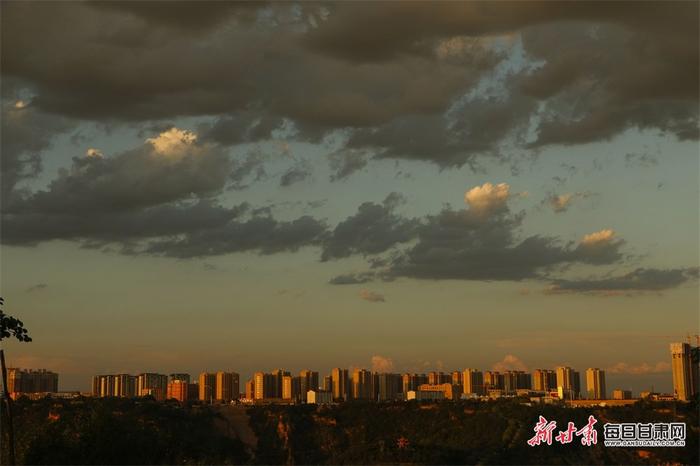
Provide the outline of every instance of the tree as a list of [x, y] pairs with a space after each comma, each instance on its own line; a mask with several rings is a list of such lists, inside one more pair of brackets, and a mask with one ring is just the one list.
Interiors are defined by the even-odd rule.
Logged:
[[[16, 318], [5, 314], [2, 308], [4, 305], [4, 299], [0, 296], [0, 342], [5, 339], [13, 337], [22, 342], [28, 342], [32, 341], [28, 334], [27, 330], [24, 326], [23, 322]], [[8, 421], [7, 426], [9, 450], [8, 451], [8, 462], [11, 466], [15, 464], [15, 451], [14, 432], [12, 416], [12, 400], [8, 390], [7, 375], [7, 371], [4, 353], [4, 349], [0, 348], [0, 363], [2, 372], [4, 396]]]

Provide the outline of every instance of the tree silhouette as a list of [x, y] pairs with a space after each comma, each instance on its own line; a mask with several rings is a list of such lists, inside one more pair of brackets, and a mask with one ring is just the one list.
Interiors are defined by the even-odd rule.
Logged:
[[[22, 342], [28, 342], [32, 341], [22, 321], [12, 316], [5, 314], [2, 308], [4, 305], [4, 298], [0, 297], [0, 342], [5, 339], [13, 337]], [[7, 370], [5, 360], [4, 349], [0, 348], [0, 362], [2, 373], [3, 382], [4, 400], [6, 404], [8, 441], [9, 446], [8, 453], [8, 462], [11, 466], [15, 464], [15, 452], [14, 431], [12, 415], [12, 400], [8, 390], [7, 375]]]

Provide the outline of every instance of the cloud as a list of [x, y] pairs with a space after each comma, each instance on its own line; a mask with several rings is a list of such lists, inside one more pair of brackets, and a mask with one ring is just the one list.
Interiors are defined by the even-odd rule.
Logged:
[[371, 359], [371, 367], [372, 372], [386, 373], [394, 371], [394, 364], [392, 359], [390, 358], [378, 355], [374, 355]]
[[667, 373], [671, 371], [671, 365], [667, 362], [659, 362], [653, 365], [644, 362], [637, 365], [633, 365], [619, 361], [618, 363], [606, 369], [607, 372], [613, 374], [620, 374], [643, 375], [654, 373]]
[[464, 198], [466, 204], [475, 212], [487, 214], [496, 211], [504, 209], [510, 196], [510, 186], [506, 183], [501, 183], [496, 185], [486, 182], [481, 186], [477, 186], [467, 191]]
[[156, 137], [147, 139], [146, 142], [152, 145], [156, 153], [170, 156], [173, 155], [179, 155], [190, 150], [197, 140], [197, 135], [191, 131], [179, 129], [175, 127], [173, 127], [161, 133]]
[[591, 192], [584, 192], [566, 193], [560, 194], [552, 193], [548, 193], [544, 200], [542, 201], [542, 205], [547, 205], [556, 213], [562, 213], [567, 211], [573, 202], [577, 199], [585, 199], [593, 195]]
[[364, 272], [362, 273], [352, 273], [339, 275], [334, 277], [329, 280], [329, 284], [338, 285], [344, 285], [361, 284], [366, 283], [372, 281], [375, 277], [375, 272]]
[[402, 196], [397, 193], [390, 193], [381, 204], [370, 202], [365, 202], [359, 206], [357, 213], [340, 222], [330, 233], [323, 245], [322, 260], [338, 259], [355, 254], [368, 255], [382, 253], [398, 244], [407, 242], [413, 238], [418, 224], [417, 220], [403, 218], [394, 211], [404, 201]]
[[263, 254], [271, 254], [286, 251], [296, 251], [302, 247], [319, 244], [326, 230], [324, 223], [309, 216], [303, 216], [291, 221], [279, 221], [267, 215], [253, 217], [245, 221], [231, 221], [220, 226], [207, 229], [202, 229], [188, 233], [181, 238], [153, 240], [142, 252], [146, 254], [159, 255], [168, 257], [187, 258], [213, 256], [239, 252], [256, 250]]
[[606, 264], [615, 262], [623, 257], [619, 249], [626, 243], [623, 239], [617, 237], [616, 232], [610, 229], [604, 229], [599, 231], [584, 235], [582, 239], [573, 254], [583, 262], [595, 264]]
[[42, 153], [50, 148], [54, 137], [72, 130], [77, 123], [64, 117], [45, 113], [32, 106], [17, 107], [16, 104], [9, 105], [2, 102], [2, 115], [0, 119], [0, 129], [2, 136], [0, 144], [1, 184], [3, 209], [16, 197], [21, 193], [15, 190], [22, 181], [35, 178], [42, 171]]
[[93, 148], [88, 148], [85, 154], [88, 157], [95, 157], [100, 158], [104, 157], [104, 154], [99, 149]]
[[510, 370], [528, 371], [528, 367], [517, 357], [511, 354], [508, 354], [500, 361], [496, 363], [492, 366], [492, 370], [496, 371], [503, 372]]
[[234, 160], [233, 166], [229, 175], [229, 179], [232, 183], [230, 188], [237, 190], [247, 189], [251, 183], [246, 184], [247, 180], [259, 181], [265, 179], [267, 175], [264, 164], [268, 158], [259, 150], [252, 150], [241, 160]]
[[40, 283], [27, 288], [26, 291], [27, 293], [31, 293], [39, 291], [41, 291], [47, 288], [49, 286], [45, 283]]
[[565, 279], [553, 280], [546, 292], [550, 294], [573, 293], [580, 293], [604, 296], [610, 296], [627, 295], [648, 292], [660, 292], [678, 287], [688, 282], [697, 280], [699, 274], [697, 266], [689, 268], [666, 269], [638, 268], [626, 274], [595, 279], [563, 280]]
[[142, 146], [110, 157], [74, 157], [71, 168], [60, 170], [58, 176], [50, 182], [47, 189], [35, 192], [28, 196], [15, 199], [13, 203], [5, 207], [4, 212], [19, 214], [43, 212], [47, 214], [75, 214], [118, 212], [153, 206], [170, 202], [190, 199], [194, 196], [206, 197], [220, 192], [225, 185], [227, 173], [231, 170], [231, 163], [227, 155], [215, 147], [196, 144], [193, 133], [181, 132], [174, 128], [150, 140]]
[[312, 172], [310, 164], [302, 162], [295, 165], [291, 167], [281, 176], [280, 181], [280, 186], [286, 187], [304, 181], [312, 176]]
[[371, 302], [385, 302], [385, 298], [383, 294], [365, 289], [362, 289], [359, 293], [359, 297], [364, 300]]
[[[505, 158], [501, 149], [506, 141], [537, 151], [548, 145], [569, 145], [608, 140], [630, 129], [657, 130], [683, 140], [698, 139], [698, 5], [690, 1], [671, 6], [658, 2], [637, 2], [634, 8], [620, 8], [618, 3], [581, 2], [554, 5], [526, 2], [403, 4], [357, 2], [333, 5], [268, 3], [213, 4], [204, 10], [185, 2], [164, 9], [150, 4], [84, 3], [37, 5], [31, 2], [11, 2], [3, 8], [3, 75], [18, 83], [12, 87], [32, 91], [31, 105], [20, 110], [97, 121], [149, 121], [195, 116], [211, 119], [199, 129], [198, 141], [228, 146], [270, 139], [275, 131], [293, 128], [291, 139], [317, 142], [330, 133], [347, 135], [347, 142], [333, 158], [333, 179], [339, 180], [364, 167], [372, 158], [403, 158], [429, 161], [441, 167], [477, 166], [477, 156]], [[14, 107], [21, 99], [4, 87], [3, 96]], [[36, 30], [50, 47], [38, 47]]]

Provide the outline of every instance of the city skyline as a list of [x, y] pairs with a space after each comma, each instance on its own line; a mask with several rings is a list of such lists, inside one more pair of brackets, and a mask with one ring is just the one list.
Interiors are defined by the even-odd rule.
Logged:
[[[602, 399], [616, 391], [629, 391], [635, 395], [645, 391], [677, 394], [681, 400], [687, 400], [693, 390], [698, 390], [698, 353], [700, 346], [682, 342], [670, 344], [670, 354], [672, 363], [668, 365], [670, 371], [656, 371], [658, 376], [667, 375], [666, 380], [648, 377], [636, 379], [636, 384], [624, 384], [628, 379], [619, 376], [613, 366], [610, 379], [605, 370], [592, 366], [581, 368], [559, 365], [552, 367], [541, 366], [530, 368], [523, 365], [521, 361], [506, 357], [489, 370], [466, 366], [459, 369], [441, 367], [405, 370], [395, 367], [390, 359], [374, 356], [369, 366], [351, 366], [341, 369], [333, 367], [325, 371], [305, 369], [287, 371], [283, 373], [296, 379], [295, 373], [308, 380], [302, 386], [301, 391], [305, 393], [304, 386], [323, 390], [328, 382], [332, 384], [331, 392], [337, 397], [344, 398], [345, 389], [338, 389], [338, 380], [341, 386], [352, 386], [354, 371], [365, 371], [369, 374], [421, 375], [425, 377], [425, 384], [435, 385], [449, 383], [461, 385], [466, 393], [474, 383], [486, 387], [495, 383], [489, 380], [490, 373], [500, 375], [500, 388], [508, 390], [508, 381], [503, 379], [504, 374], [526, 373], [528, 388], [541, 391], [557, 390], [560, 385], [566, 393], [575, 383], [578, 394], [583, 398]], [[213, 399], [226, 398], [219, 392], [222, 383], [219, 378], [226, 377], [231, 378], [228, 384], [234, 384], [233, 393], [246, 393], [248, 382], [258, 383], [258, 374], [270, 374], [257, 369], [248, 374], [238, 372], [230, 368], [203, 372], [141, 371], [103, 371], [93, 376], [90, 390], [73, 387], [62, 387], [62, 391], [96, 392], [95, 377], [109, 376], [118, 378], [126, 376], [133, 378], [132, 392], [141, 394], [142, 386], [141, 376], [163, 377], [163, 381], [155, 383], [161, 386], [164, 395], [169, 381], [184, 381], [198, 385], [197, 396], [202, 399], [209, 397]], [[471, 372], [477, 373], [479, 377], [470, 383], [464, 378]], [[121, 380], [113, 389], [115, 393], [122, 393], [118, 387], [127, 383]], [[445, 379], [433, 379], [433, 374], [443, 376]], [[310, 373], [314, 376], [313, 382], [308, 378]], [[274, 369], [273, 373], [283, 371], [283, 369]], [[339, 374], [338, 370], [344, 371], [345, 375]], [[568, 370], [575, 376], [575, 382]], [[280, 384], [279, 391], [285, 390]], [[37, 372], [47, 369], [31, 370]], [[700, 342], [700, 336], [695, 338]], [[563, 380], [568, 381], [558, 385]]]
[[82, 389], [95, 372], [186, 372], [233, 367], [246, 376], [271, 363], [291, 369], [388, 366], [404, 371], [443, 367], [598, 368], [606, 372], [609, 390], [618, 384], [638, 392], [652, 386], [669, 392], [671, 367], [667, 344], [700, 332], [700, 211], [698, 2], [347, 2], [319, 3], [157, 2], [7, 2], [2, 2], [1, 184], [0, 273], [6, 312], [23, 320], [33, 339], [32, 343], [3, 342], [9, 365], [50, 368], [60, 373], [65, 387]]

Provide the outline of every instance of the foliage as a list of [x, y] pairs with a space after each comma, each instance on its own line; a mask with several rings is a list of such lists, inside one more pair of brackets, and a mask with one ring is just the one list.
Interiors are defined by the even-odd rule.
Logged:
[[46, 399], [33, 401], [21, 397], [14, 405], [16, 426], [18, 464], [238, 464], [247, 463], [249, 457], [245, 447], [238, 439], [229, 436], [216, 427], [217, 415], [210, 409], [195, 407], [184, 407], [176, 403], [161, 403], [151, 399], [83, 398], [67, 400]]
[[0, 340], [12, 337], [13, 336], [21, 342], [29, 342], [33, 340], [28, 336], [28, 331], [24, 327], [23, 322], [16, 318], [4, 313], [1, 306], [4, 306], [4, 299], [0, 296]]
[[[641, 403], [625, 407], [593, 408], [568, 408], [552, 405], [528, 406], [512, 400], [485, 402], [472, 401], [431, 403], [409, 402], [384, 403], [347, 403], [327, 408], [316, 408], [312, 406], [263, 406], [250, 408], [251, 425], [256, 432], [265, 456], [258, 458], [259, 463], [332, 464], [376, 464], [387, 463], [440, 464], [648, 464], [671, 463], [698, 464], [698, 417], [696, 404], [675, 404], [676, 419], [688, 424], [686, 448], [649, 448], [642, 452], [635, 448], [607, 448], [602, 443], [602, 423], [607, 422], [671, 422], [674, 418], [672, 405]], [[582, 446], [578, 438], [572, 444], [531, 447], [525, 442], [534, 435], [533, 428], [540, 414], [564, 428], [569, 420], [582, 427], [592, 413], [598, 420], [599, 443], [593, 447]], [[408, 439], [409, 446], [401, 448], [398, 438]]]

